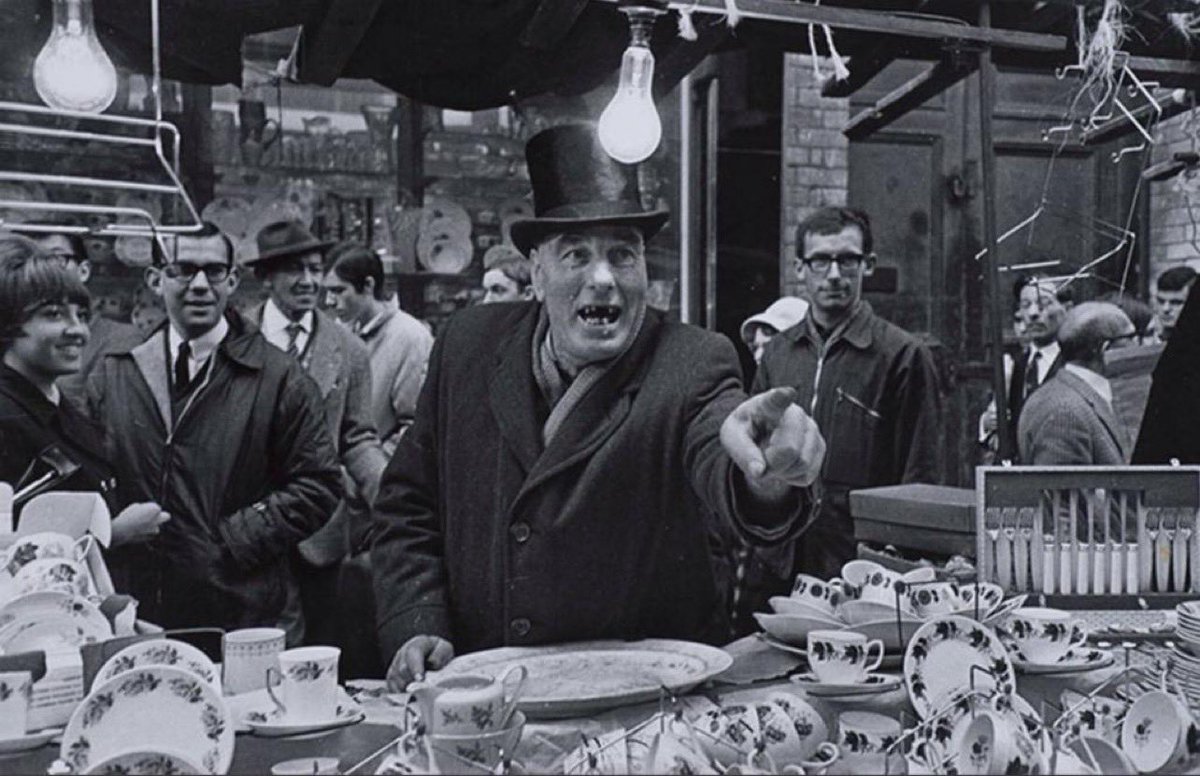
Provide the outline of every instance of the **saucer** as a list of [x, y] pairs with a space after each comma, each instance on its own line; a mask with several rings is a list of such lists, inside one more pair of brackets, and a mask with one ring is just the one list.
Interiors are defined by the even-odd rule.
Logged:
[[47, 729], [17, 737], [0, 739], [0, 755], [11, 754], [33, 750], [47, 744], [56, 736], [63, 732], [63, 728], [58, 727]]
[[247, 712], [242, 721], [249, 726], [254, 734], [265, 737], [283, 737], [329, 730], [354, 725], [365, 719], [365, 714], [358, 706], [338, 705], [336, 715], [324, 720], [300, 722], [290, 721], [277, 710], [267, 712], [255, 711]]
[[791, 677], [792, 681], [812, 696], [821, 697], [854, 696], [878, 694], [899, 688], [903, 684], [900, 677], [874, 673], [868, 675], [863, 683], [832, 683], [822, 682], [812, 673], [805, 673]]
[[1113, 653], [1107, 650], [1086, 648], [1069, 650], [1064, 656], [1053, 662], [1046, 663], [1029, 661], [1020, 653], [1019, 649], [1012, 647], [1010, 651], [1010, 658], [1014, 666], [1019, 672], [1031, 675], [1062, 674], [1083, 672], [1111, 665], [1115, 659]]

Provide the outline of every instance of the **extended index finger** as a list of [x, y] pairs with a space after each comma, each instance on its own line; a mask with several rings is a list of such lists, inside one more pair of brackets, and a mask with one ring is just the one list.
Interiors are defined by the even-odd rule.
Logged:
[[761, 402], [756, 406], [757, 414], [763, 419], [775, 423], [781, 419], [788, 408], [795, 402], [796, 394], [795, 388], [789, 387], [777, 387], [761, 395]]

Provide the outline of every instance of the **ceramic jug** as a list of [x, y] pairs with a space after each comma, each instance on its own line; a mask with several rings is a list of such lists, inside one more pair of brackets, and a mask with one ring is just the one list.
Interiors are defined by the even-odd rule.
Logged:
[[527, 676], [527, 670], [523, 665], [509, 667], [496, 679], [486, 675], [456, 674], [422, 682], [411, 683], [407, 689], [415, 699], [429, 733], [461, 735], [478, 734], [503, 729], [514, 710]]

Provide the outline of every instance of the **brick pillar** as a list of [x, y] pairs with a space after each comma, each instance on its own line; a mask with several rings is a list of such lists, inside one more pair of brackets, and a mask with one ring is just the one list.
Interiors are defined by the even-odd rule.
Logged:
[[[780, 285], [783, 293], [796, 295], [799, 290], [792, 263], [795, 253], [795, 229], [799, 222], [814, 209], [826, 205], [844, 205], [847, 199], [849, 142], [841, 132], [849, 117], [849, 100], [821, 97], [821, 82], [814, 77], [811, 56], [789, 54], [785, 56], [781, 186]], [[828, 77], [832, 70], [827, 60], [821, 58], [821, 78]]]
[[[1150, 198], [1150, 232], [1148, 236], [1150, 255], [1150, 284], [1152, 290], [1154, 281], [1163, 270], [1187, 262], [1200, 271], [1200, 207], [1200, 185], [1191, 196], [1191, 209], [1189, 214], [1188, 199], [1179, 189], [1180, 177], [1147, 185]], [[1193, 151], [1193, 142], [1185, 131], [1186, 113], [1159, 125], [1157, 134], [1159, 142], [1154, 146], [1151, 163], [1168, 160], [1176, 151]]]

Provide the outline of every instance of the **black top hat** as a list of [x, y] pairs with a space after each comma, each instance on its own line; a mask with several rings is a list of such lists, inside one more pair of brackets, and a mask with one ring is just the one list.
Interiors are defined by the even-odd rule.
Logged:
[[248, 266], [256, 266], [261, 269], [278, 260], [315, 251], [320, 252], [333, 245], [333, 241], [322, 241], [317, 239], [301, 222], [294, 220], [272, 222], [261, 228], [256, 236], [258, 255], [243, 262]]
[[510, 228], [512, 243], [525, 255], [545, 236], [575, 225], [629, 225], [640, 229], [648, 240], [661, 229], [670, 215], [664, 210], [645, 211], [642, 207], [638, 184], [637, 166], [618, 163], [604, 151], [593, 128], [584, 124], [567, 124], [544, 130], [530, 139], [526, 146], [526, 156], [533, 190], [535, 216], [513, 221]]

